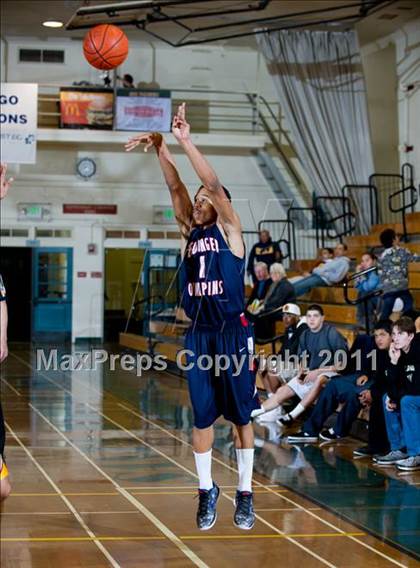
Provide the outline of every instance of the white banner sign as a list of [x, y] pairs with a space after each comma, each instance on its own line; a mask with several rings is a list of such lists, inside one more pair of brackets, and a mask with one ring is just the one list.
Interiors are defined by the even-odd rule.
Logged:
[[0, 102], [1, 151], [1, 161], [7, 163], [36, 163], [36, 157], [37, 122], [38, 88], [38, 84], [12, 83], [1, 83]]
[[157, 91], [154, 93], [143, 93], [140, 91], [122, 89], [117, 91], [116, 110], [116, 130], [141, 131], [152, 131], [169, 132], [171, 124], [171, 100], [169, 91]]

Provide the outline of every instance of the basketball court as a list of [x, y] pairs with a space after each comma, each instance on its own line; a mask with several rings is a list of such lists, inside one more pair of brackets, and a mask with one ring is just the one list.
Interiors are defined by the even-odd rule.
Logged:
[[[303, 313], [315, 302], [350, 346], [360, 331], [370, 331], [367, 310], [361, 323], [355, 282], [361, 255], [379, 250], [381, 231], [391, 227], [402, 239], [402, 245], [420, 255], [419, 116], [420, 8], [415, 1], [3, 1], [1, 59], [2, 153], [7, 153], [8, 177], [14, 178], [1, 206], [1, 273], [8, 294], [8, 356], [1, 361], [0, 388], [7, 442], [4, 451], [12, 493], [0, 504], [1, 565], [6, 568], [414, 568], [420, 566], [420, 472], [381, 466], [352, 452], [367, 441], [369, 412], [361, 408], [349, 435], [333, 442], [287, 443], [287, 434], [301, 428], [301, 417], [289, 430], [275, 422], [252, 422], [256, 445], [253, 461], [252, 498], [256, 519], [251, 531], [233, 524], [238, 499], [238, 461], [231, 423], [220, 417], [216, 422], [211, 475], [220, 488], [216, 522], [211, 530], [198, 530], [196, 517], [199, 483], [192, 443], [193, 415], [183, 349], [192, 318], [187, 317], [180, 274], [182, 263], [178, 219], [155, 154], [161, 146], [127, 152], [126, 142], [142, 132], [161, 131], [191, 196], [206, 188], [174, 133], [185, 102], [193, 139], [231, 192], [233, 209], [240, 215], [246, 255], [267, 230], [278, 246], [287, 279], [311, 273], [320, 252], [339, 243], [347, 245], [349, 274], [337, 286], [317, 286], [295, 300]], [[323, 122], [318, 131], [304, 130], [322, 118], [315, 99], [334, 82], [318, 62], [311, 71], [328, 82], [320, 87], [312, 77], [304, 84], [314, 87], [313, 106], [299, 106], [297, 72], [279, 64], [287, 52], [269, 58], [266, 41], [277, 34], [337, 34], [338, 49], [347, 44], [358, 49], [349, 55], [335, 92], [346, 96], [356, 84], [347, 119], [340, 123], [340, 112], [328, 99], [337, 130], [329, 131]], [[273, 337], [255, 342], [261, 357], [279, 352], [285, 324], [275, 321]], [[420, 307], [420, 262], [410, 262], [407, 277], [414, 310]], [[310, 156], [287, 121], [288, 104], [304, 117], [301, 136], [315, 152]], [[281, 98], [277, 89], [283, 74], [293, 81], [289, 97]], [[252, 293], [251, 274], [244, 260], [243, 277], [246, 298]], [[219, 241], [204, 241], [203, 250], [218, 252]], [[340, 69], [348, 54], [335, 53], [334, 69]], [[256, 385], [262, 402], [266, 398], [260, 373]], [[214, 295], [209, 280], [197, 296]], [[404, 312], [394, 307], [394, 321]]]

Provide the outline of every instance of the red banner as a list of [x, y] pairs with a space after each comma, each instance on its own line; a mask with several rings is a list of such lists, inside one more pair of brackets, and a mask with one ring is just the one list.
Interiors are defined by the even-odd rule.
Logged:
[[63, 214], [94, 214], [109, 215], [113, 215], [117, 214], [117, 205], [105, 204], [63, 204]]

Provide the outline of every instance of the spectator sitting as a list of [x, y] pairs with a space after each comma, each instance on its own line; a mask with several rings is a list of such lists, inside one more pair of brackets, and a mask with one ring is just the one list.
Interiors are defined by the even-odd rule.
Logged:
[[[355, 280], [355, 286], [358, 291], [358, 300], [379, 288], [380, 280], [376, 270], [364, 275]], [[375, 266], [376, 257], [371, 252], [367, 252], [362, 255], [361, 263], [356, 267], [356, 272], [358, 272], [371, 268]], [[373, 297], [366, 301], [366, 305], [368, 314], [369, 328], [372, 329], [375, 319], [378, 302], [378, 297]], [[357, 306], [357, 322], [360, 328], [365, 328], [366, 323], [365, 318], [365, 302], [360, 302]]]
[[396, 465], [399, 470], [412, 472], [420, 469], [420, 335], [416, 333], [415, 323], [409, 318], [403, 316], [393, 326], [392, 341], [389, 351], [391, 363], [388, 369], [388, 376], [389, 382], [388, 391], [384, 398], [385, 418], [386, 428], [391, 450], [387, 455], [380, 456], [375, 459], [377, 465], [384, 466]]
[[254, 268], [255, 272], [256, 280], [253, 287], [251, 294], [248, 300], [247, 306], [247, 310], [251, 313], [258, 309], [259, 305], [263, 302], [272, 283], [272, 281], [269, 275], [268, 268], [265, 263], [260, 261], [261, 262], [256, 263]]
[[[316, 269], [324, 266], [333, 259], [334, 255], [334, 249], [327, 247], [322, 249], [321, 248], [321, 252], [319, 260], [320, 262], [316, 265]], [[304, 271], [302, 275], [289, 278], [289, 282], [293, 284], [303, 279], [308, 276], [310, 276], [310, 272]]]
[[269, 230], [262, 230], [260, 233], [260, 240], [252, 248], [250, 252], [247, 267], [247, 274], [252, 277], [254, 285], [256, 281], [255, 267], [255, 263], [261, 261], [265, 263], [269, 269], [272, 264], [276, 262], [281, 262], [282, 256], [278, 242], [273, 242]]
[[[286, 303], [282, 309], [282, 317], [285, 327], [285, 334], [281, 337], [282, 345], [278, 355], [280, 357], [279, 364], [274, 368], [269, 368], [262, 371], [261, 377], [269, 399], [282, 384], [286, 383], [297, 374], [298, 370], [292, 359], [292, 355], [297, 357], [300, 337], [305, 330], [308, 329], [305, 318], [301, 318], [301, 311], [298, 305], [291, 303]], [[261, 415], [260, 419], [265, 422], [275, 420], [280, 416], [277, 408], [272, 411]]]
[[[305, 422], [301, 431], [294, 435], [288, 437], [288, 443], [308, 443], [317, 442], [319, 438], [329, 442], [337, 440], [348, 435], [352, 425], [362, 407], [370, 406], [373, 401], [373, 392], [375, 392], [375, 412], [370, 416], [369, 427], [373, 430], [369, 435], [370, 444], [377, 450], [387, 448], [382, 407], [382, 401], [384, 390], [384, 373], [390, 362], [388, 351], [391, 344], [391, 322], [387, 320], [375, 324], [374, 341], [374, 346], [371, 351], [367, 341], [364, 350], [358, 339], [363, 337], [371, 339], [367, 336], [358, 336], [350, 352], [350, 364], [341, 377], [337, 377], [328, 383], [321, 393], [313, 411], [310, 417]], [[343, 405], [332, 428], [321, 430], [328, 417], [332, 415], [340, 403]], [[353, 363], [359, 358], [358, 365]], [[356, 358], [352, 357], [352, 353], [356, 353]]]
[[281, 307], [286, 303], [295, 301], [295, 296], [294, 287], [287, 281], [286, 272], [282, 264], [278, 263], [273, 263], [270, 268], [270, 275], [272, 282], [264, 300], [255, 307], [249, 318], [255, 325], [255, 335], [260, 341], [269, 340], [275, 336], [275, 322], [280, 319], [281, 313], [270, 314], [271, 311]]
[[346, 354], [348, 349], [346, 340], [332, 325], [324, 323], [325, 317], [321, 306], [314, 304], [308, 307], [306, 314], [306, 319], [308, 327], [302, 334], [299, 341], [298, 356], [301, 361], [301, 367], [296, 376], [286, 385], [281, 386], [273, 395], [264, 402], [260, 409], [255, 410], [250, 414], [253, 418], [275, 408], [296, 395], [302, 400], [288, 415], [287, 413], [281, 420], [282, 424], [290, 423], [315, 401], [327, 381], [332, 377], [338, 375], [339, 369], [333, 365], [327, 367], [325, 363], [331, 360], [336, 351], [342, 350]]
[[281, 263], [273, 263], [270, 268], [270, 275], [272, 283], [262, 304], [260, 305], [255, 313], [263, 316], [264, 312], [268, 312], [282, 306], [288, 302], [293, 302], [295, 299], [295, 293], [294, 288], [287, 279], [286, 271]]
[[395, 300], [400, 297], [404, 304], [404, 311], [412, 310], [413, 304], [413, 298], [408, 288], [408, 263], [412, 261], [420, 261], [420, 255], [414, 255], [407, 249], [401, 247], [397, 244], [399, 241], [394, 229], [385, 229], [380, 236], [380, 240], [385, 250], [378, 259], [378, 273], [383, 294], [381, 301], [381, 311], [380, 315], [381, 319], [389, 318], [392, 312]]
[[295, 283], [294, 286], [297, 297], [309, 292], [312, 288], [322, 286], [331, 286], [343, 280], [349, 270], [350, 264], [350, 260], [346, 255], [347, 245], [340, 243], [336, 245], [334, 252], [334, 258], [323, 266], [317, 267], [312, 271], [312, 274]]

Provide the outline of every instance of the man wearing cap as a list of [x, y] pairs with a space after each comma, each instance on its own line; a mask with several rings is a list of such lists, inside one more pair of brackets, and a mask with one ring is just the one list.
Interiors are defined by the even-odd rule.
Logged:
[[269, 396], [277, 390], [280, 385], [285, 383], [296, 374], [296, 368], [292, 368], [287, 365], [288, 359], [293, 355], [297, 355], [298, 351], [300, 337], [304, 330], [308, 327], [306, 323], [305, 318], [301, 318], [301, 311], [298, 305], [291, 303], [287, 303], [282, 308], [282, 320], [285, 326], [285, 332], [281, 339], [283, 343], [278, 354], [282, 360], [286, 363], [281, 369], [269, 370], [264, 373], [262, 379], [267, 392]]

